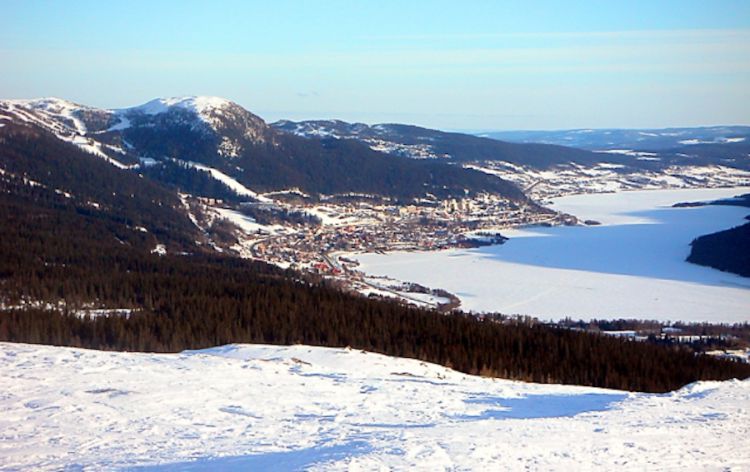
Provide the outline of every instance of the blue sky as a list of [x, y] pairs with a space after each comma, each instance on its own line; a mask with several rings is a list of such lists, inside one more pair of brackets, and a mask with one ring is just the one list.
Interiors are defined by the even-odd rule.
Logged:
[[655, 127], [750, 123], [750, 0], [672, 1], [369, 1], [131, 1], [127, 2], [0, 0], [0, 96], [7, 98], [58, 96], [91, 105], [114, 108], [139, 104], [159, 96], [212, 95], [230, 98], [268, 120], [330, 118], [369, 122], [405, 122], [446, 129], [555, 129], [585, 127]]

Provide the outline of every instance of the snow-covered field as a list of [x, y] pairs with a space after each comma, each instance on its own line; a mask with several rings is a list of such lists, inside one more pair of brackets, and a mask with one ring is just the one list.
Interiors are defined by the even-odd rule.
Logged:
[[685, 262], [691, 242], [695, 237], [739, 225], [750, 212], [747, 208], [720, 206], [692, 208], [670, 208], [676, 202], [712, 200], [749, 192], [744, 188], [642, 191], [568, 196], [553, 200], [553, 208], [577, 216], [582, 220], [591, 219], [604, 223], [600, 226], [576, 227], [533, 228], [502, 232], [511, 239], [503, 245], [435, 252], [402, 252], [355, 255], [365, 273], [386, 276], [452, 292], [460, 298], [464, 309], [530, 315], [545, 319], [576, 318], [641, 318], [667, 320], [730, 322], [750, 320], [750, 279]]
[[642, 394], [582, 387], [532, 384], [468, 376], [435, 365], [352, 350], [296, 346], [234, 345], [178, 354], [117, 353], [0, 342], [0, 469], [7, 470], [419, 470], [738, 470], [750, 467], [750, 450], [745, 442], [750, 432], [750, 381], [699, 382], [668, 395]]

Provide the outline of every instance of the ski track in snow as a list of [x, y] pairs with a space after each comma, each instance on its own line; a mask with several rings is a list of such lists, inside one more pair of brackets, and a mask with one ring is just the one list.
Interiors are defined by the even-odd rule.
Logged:
[[359, 470], [651, 470], [660, 469], [721, 470], [750, 467], [750, 449], [746, 445], [750, 424], [750, 381], [700, 382], [669, 394], [643, 394], [575, 386], [533, 384], [469, 376], [432, 364], [352, 350], [301, 346], [233, 345], [177, 354], [118, 353], [0, 342], [0, 469], [7, 470]]
[[211, 177], [219, 181], [240, 196], [248, 196], [260, 202], [268, 203], [272, 203], [273, 200], [263, 196], [249, 189], [230, 176], [214, 168], [197, 163], [198, 162], [175, 160], [188, 165], [199, 170], [207, 172], [211, 175]]

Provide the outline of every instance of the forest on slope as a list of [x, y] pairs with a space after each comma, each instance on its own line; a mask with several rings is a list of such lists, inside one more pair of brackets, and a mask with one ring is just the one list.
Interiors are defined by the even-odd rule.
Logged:
[[[686, 261], [696, 264], [715, 268], [720, 270], [737, 274], [746, 277], [750, 277], [750, 222], [739, 226], [696, 238], [691, 244], [691, 251]], [[728, 205], [746, 207], [750, 208], [750, 193], [730, 199], [722, 200], [710, 203], [716, 205]], [[750, 219], [750, 215], [746, 218]]]
[[696, 238], [691, 244], [691, 251], [687, 259], [688, 262], [711, 267], [724, 271], [731, 272], [746, 277], [750, 277], [750, 222], [740, 226]]

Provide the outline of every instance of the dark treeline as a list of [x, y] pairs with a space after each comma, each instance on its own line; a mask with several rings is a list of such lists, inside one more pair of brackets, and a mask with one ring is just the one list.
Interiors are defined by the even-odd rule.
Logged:
[[[73, 199], [60, 195], [53, 186], [28, 185], [21, 177], [0, 176], [0, 301], [9, 307], [23, 302], [66, 302], [66, 310], [6, 309], [0, 314], [0, 340], [120, 350], [172, 352], [231, 343], [308, 344], [326, 346], [345, 346], [442, 364], [464, 372], [530, 381], [566, 383], [655, 392], [667, 391], [700, 379], [721, 379], [750, 377], [750, 365], [699, 356], [685, 349], [630, 342], [609, 337], [526, 323], [482, 320], [460, 314], [447, 315], [344, 293], [321, 282], [260, 263], [203, 251], [190, 240], [197, 236], [186, 217], [178, 212], [179, 202], [169, 197], [165, 190], [147, 179], [99, 165], [100, 161], [90, 160], [89, 169], [108, 178], [97, 187], [78, 187]], [[101, 307], [137, 309], [130, 317], [78, 318], [75, 309], [92, 304]], [[152, 247], [170, 237], [167, 256], [151, 254]], [[133, 187], [131, 192], [114, 192], [109, 185], [116, 178]], [[150, 201], [162, 202], [154, 210], [139, 212]], [[95, 198], [107, 211], [91, 208], [88, 199]], [[178, 255], [172, 247], [190, 249], [191, 255]], [[42, 159], [38, 173], [42, 174], [48, 163]], [[68, 189], [62, 177], [55, 177], [63, 189]], [[136, 229], [136, 223], [147, 227], [148, 233]], [[47, 152], [40, 148], [37, 155], [43, 158]], [[19, 167], [12, 172], [24, 175]]]
[[750, 323], [746, 322], [738, 323], [681, 322], [681, 321], [672, 322], [652, 320], [628, 319], [606, 319], [576, 320], [566, 318], [554, 324], [567, 328], [584, 329], [594, 331], [613, 331], [632, 330], [647, 333], [659, 333], [665, 328], [672, 328], [678, 330], [677, 333], [685, 335], [712, 336], [729, 335], [738, 338], [750, 343]]
[[691, 251], [687, 259], [691, 263], [712, 267], [724, 271], [731, 272], [746, 277], [750, 277], [750, 222], [737, 227], [696, 238], [691, 244]]
[[591, 332], [612, 331], [635, 331], [637, 335], [646, 337], [650, 343], [666, 345], [679, 345], [689, 348], [698, 353], [719, 349], [744, 349], [750, 346], [750, 322], [738, 323], [676, 322], [664, 322], [653, 320], [623, 319], [605, 320], [573, 320], [569, 318], [553, 324], [554, 326]]
[[152, 179], [163, 183], [167, 186], [192, 195], [220, 199], [230, 202], [239, 202], [243, 200], [239, 195], [223, 183], [212, 177], [208, 171], [201, 170], [183, 162], [166, 159], [155, 164], [146, 166], [141, 169], [142, 174]]
[[411, 357], [452, 367], [463, 372], [539, 382], [557, 382], [654, 392], [668, 391], [699, 379], [721, 379], [750, 376], [750, 365], [694, 355], [691, 351], [536, 325], [516, 323], [502, 324], [457, 314], [447, 316], [390, 303], [351, 297], [323, 286], [296, 284], [284, 278], [265, 278], [250, 272], [227, 283], [217, 281], [210, 276], [225, 275], [231, 278], [231, 269], [220, 270], [222, 263], [215, 260], [217, 271], [199, 270], [201, 275], [171, 267], [169, 273], [158, 272], [146, 278], [124, 277], [119, 280], [133, 286], [143, 284], [151, 309], [127, 317], [114, 316], [89, 319], [70, 314], [29, 309], [6, 312], [0, 319], [0, 340], [132, 351], [173, 352], [231, 343], [306, 344], [328, 346], [346, 346], [396, 356]]
[[[687, 259], [688, 262], [711, 267], [750, 278], [750, 222], [736, 227], [699, 237], [691, 242], [691, 251]], [[714, 205], [735, 206], [750, 208], [750, 194], [745, 194], [732, 198], [724, 199], [709, 203]], [[750, 214], [745, 218], [750, 220]]]

